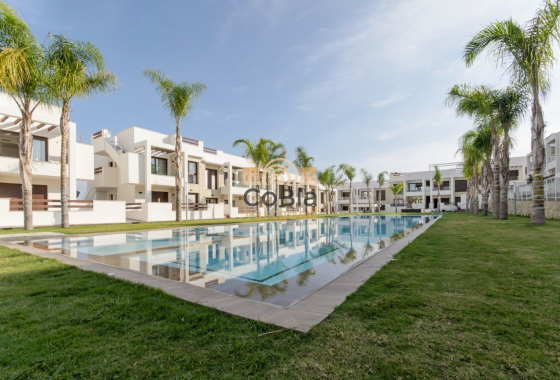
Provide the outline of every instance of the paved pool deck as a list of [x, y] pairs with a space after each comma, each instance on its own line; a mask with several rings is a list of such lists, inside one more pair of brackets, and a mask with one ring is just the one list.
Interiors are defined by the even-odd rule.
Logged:
[[67, 235], [56, 233], [38, 233], [6, 235], [0, 235], [0, 245], [42, 257], [56, 260], [81, 269], [109, 275], [119, 279], [149, 286], [158, 289], [183, 300], [214, 308], [229, 314], [276, 325], [283, 328], [295, 330], [305, 333], [329, 316], [347, 297], [354, 292], [383, 266], [393, 259], [396, 254], [440, 219], [436, 218], [387, 247], [377, 252], [368, 258], [356, 264], [337, 278], [306, 297], [286, 307], [271, 304], [237, 297], [208, 288], [203, 288], [187, 283], [183, 283], [130, 270], [99, 263], [84, 259], [78, 259], [28, 246], [16, 244], [10, 240], [36, 239], [65, 236], [75, 237], [90, 236], [95, 234], [73, 235]]

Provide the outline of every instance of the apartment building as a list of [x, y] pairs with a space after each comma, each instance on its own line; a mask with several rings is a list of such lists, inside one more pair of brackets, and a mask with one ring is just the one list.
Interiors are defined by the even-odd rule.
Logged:
[[[175, 135], [168, 135], [135, 126], [114, 134], [104, 129], [91, 136], [94, 151], [95, 177], [88, 188], [85, 199], [106, 200], [121, 200], [127, 203], [127, 217], [132, 220], [147, 221], [175, 220], [174, 202], [176, 185], [175, 180], [176, 168]], [[181, 137], [183, 169], [183, 184], [185, 196], [183, 219], [201, 219], [231, 217], [246, 217], [248, 212], [257, 211], [257, 207], [251, 207], [244, 202], [244, 195], [251, 185], [244, 180], [243, 168], [256, 167], [251, 160], [208, 147], [201, 141], [186, 137]], [[292, 207], [287, 211], [300, 212], [303, 207]], [[265, 212], [262, 201], [258, 211]], [[321, 190], [317, 187], [311, 190], [318, 194]], [[260, 195], [264, 194], [265, 190], [262, 186], [259, 190]], [[316, 213], [325, 207], [319, 207]], [[296, 183], [297, 188], [304, 188]]]
[[[552, 134], [545, 138], [545, 154], [544, 181], [544, 195], [546, 200], [555, 201], [560, 200], [560, 170], [560, 157], [557, 153], [557, 147], [560, 140], [560, 131]], [[510, 199], [514, 198], [513, 193], [516, 192], [518, 199], [528, 200], [532, 198], [532, 185], [531, 181], [533, 174], [533, 160], [532, 153], [528, 153], [524, 159], [526, 178], [516, 183], [515, 189], [510, 188]]]
[[[34, 224], [38, 226], [47, 225], [55, 225], [60, 223], [60, 165], [61, 155], [60, 108], [39, 106], [34, 112], [31, 130], [33, 142], [32, 183], [34, 219]], [[19, 148], [18, 141], [20, 132], [21, 114], [15, 100], [0, 92], [0, 227], [22, 227], [23, 223], [22, 189], [19, 162]], [[69, 126], [68, 159], [68, 194], [71, 207], [70, 224], [114, 222], [124, 222], [124, 204], [122, 213], [110, 213], [110, 206], [101, 202], [94, 204], [90, 202], [78, 202], [79, 193], [77, 186], [78, 181], [90, 181], [94, 179], [93, 146], [77, 142], [76, 124], [71, 122]], [[104, 215], [105, 211], [110, 215]]]
[[[409, 205], [409, 201], [413, 200], [412, 208], [435, 209], [439, 208], [438, 201], [438, 187], [433, 184], [433, 178], [435, 174], [435, 165], [440, 169], [443, 179], [443, 183], [439, 190], [441, 197], [441, 209], [449, 208], [458, 205], [464, 208], [466, 203], [467, 183], [459, 163], [431, 165], [428, 171], [410, 172], [391, 172], [384, 185], [379, 189], [378, 181], [373, 181], [369, 188], [362, 182], [353, 182], [352, 187], [352, 206], [350, 206], [350, 187], [348, 182], [336, 189], [336, 211], [341, 212], [367, 212], [369, 208], [368, 193], [371, 194], [372, 204], [374, 208], [380, 205], [382, 211], [391, 212]], [[525, 157], [511, 157], [510, 162], [510, 185], [516, 182], [523, 182], [527, 179]], [[403, 191], [395, 196], [390, 189], [393, 184], [403, 184]]]

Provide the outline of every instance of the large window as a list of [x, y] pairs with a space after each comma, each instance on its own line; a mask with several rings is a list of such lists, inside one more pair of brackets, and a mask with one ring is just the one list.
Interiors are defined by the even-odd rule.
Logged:
[[467, 190], [467, 180], [455, 180], [455, 192], [466, 192]]
[[213, 169], [206, 169], [207, 187], [207, 189], [211, 189], [213, 190], [217, 189], [217, 170]]
[[[6, 157], [19, 158], [18, 138], [18, 134], [4, 131], [0, 131], [0, 156]], [[48, 161], [48, 138], [33, 136], [33, 161]]]
[[198, 182], [198, 163], [196, 162], [189, 161], [188, 164], [188, 183], [193, 184], [197, 184]]
[[160, 158], [156, 157], [152, 157], [151, 160], [151, 172], [152, 174], [163, 175], [167, 175], [167, 159]]
[[47, 146], [48, 142], [47, 138], [33, 137], [33, 160], [36, 161], [47, 161], [48, 159], [48, 150]]

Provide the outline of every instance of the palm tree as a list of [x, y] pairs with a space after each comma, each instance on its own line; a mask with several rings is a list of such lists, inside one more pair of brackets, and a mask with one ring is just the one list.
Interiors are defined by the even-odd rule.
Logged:
[[[296, 158], [294, 162], [295, 165], [298, 169], [303, 167], [307, 168], [308, 167], [312, 167], [314, 159], [313, 157], [309, 155], [303, 146], [300, 146], [296, 147]], [[308, 213], [308, 208], [306, 204], [304, 204], [305, 208], [305, 212], [307, 216]], [[305, 190], [307, 193], [308, 188], [307, 184], [306, 186], [305, 184]]]
[[[480, 167], [481, 174], [480, 176], [483, 216], [488, 216], [488, 201], [492, 180], [491, 167], [492, 145], [492, 132], [490, 126], [483, 122], [478, 124], [475, 128], [468, 131], [459, 139], [459, 151], [463, 156], [463, 172], [468, 179], [472, 179], [472, 173]], [[475, 204], [478, 198], [478, 186], [473, 186], [473, 181], [469, 181], [468, 201], [468, 205]], [[476, 213], [477, 208], [473, 209]]]
[[495, 101], [497, 92], [486, 86], [473, 86], [465, 84], [453, 86], [446, 99], [446, 105], [455, 107], [458, 116], [466, 115], [474, 117], [476, 122], [482, 122], [486, 123], [490, 126], [492, 134], [492, 155], [493, 190], [492, 194], [493, 216], [495, 219], [499, 219], [500, 211], [500, 196], [501, 192], [500, 187], [500, 142], [501, 128], [496, 113], [497, 106]]
[[[242, 144], [245, 148], [244, 152], [244, 156], [252, 160], [257, 168], [261, 169], [266, 167], [273, 160], [286, 157], [286, 151], [285, 146], [281, 143], [276, 143], [271, 140], [263, 138], [260, 138], [257, 142], [252, 142], [247, 139], [238, 139], [233, 144], [234, 148]], [[269, 173], [264, 173], [266, 176], [266, 190], [268, 193], [270, 181]]]
[[362, 175], [362, 179], [365, 184], [366, 184], [367, 190], [367, 194], [369, 206], [369, 212], [373, 212], [372, 207], [371, 197], [371, 193], [369, 187], [372, 182], [373, 178], [373, 176], [363, 168], [361, 169]]
[[61, 226], [65, 228], [69, 226], [68, 201], [68, 183], [67, 170], [69, 126], [71, 108], [69, 103], [73, 99], [82, 99], [91, 97], [94, 93], [102, 93], [117, 89], [118, 81], [116, 75], [105, 68], [105, 61], [99, 49], [95, 46], [87, 42], [73, 41], [61, 35], [52, 35], [51, 43], [46, 50], [46, 59], [50, 76], [50, 93], [54, 102], [60, 105], [62, 110], [60, 119], [61, 139], [61, 209], [62, 213]]
[[182, 164], [182, 142], [180, 126], [181, 119], [185, 118], [192, 109], [194, 100], [201, 97], [202, 94], [207, 88], [205, 84], [199, 82], [191, 83], [185, 82], [177, 83], [168, 78], [164, 73], [159, 70], [151, 69], [145, 69], [144, 73], [156, 87], [156, 90], [159, 94], [164, 107], [168, 110], [175, 121], [176, 125], [175, 148], [176, 158], [175, 156], [176, 172], [175, 178], [176, 186], [176, 195], [175, 199], [176, 217], [176, 221], [181, 221], [182, 217], [183, 193]]
[[356, 175], [356, 169], [353, 167], [347, 164], [344, 163], [339, 165], [339, 169], [346, 177], [349, 181], [350, 185], [349, 191], [350, 190], [349, 211], [347, 212], [352, 213], [353, 209], [353, 197], [352, 186], [352, 182]]
[[330, 213], [334, 212], [334, 199], [335, 189], [340, 186], [344, 184], [344, 179], [342, 174], [340, 174], [338, 170], [336, 170], [334, 165], [329, 167], [323, 171], [318, 171], [318, 178], [320, 183], [326, 188], [327, 194], [327, 202]]
[[16, 11], [4, 2], [0, 2], [0, 44], [2, 51], [2, 65], [0, 71], [0, 89], [13, 98], [21, 112], [21, 119], [19, 139], [19, 151], [20, 175], [22, 182], [22, 192], [24, 216], [24, 229], [33, 230], [32, 183], [32, 169], [33, 147], [31, 129], [33, 113], [38, 106], [45, 102], [46, 93], [46, 77], [44, 55], [42, 50], [35, 37], [25, 22]]
[[503, 133], [503, 137], [501, 147], [500, 179], [502, 184], [500, 198], [500, 219], [505, 220], [508, 218], [508, 204], [507, 195], [509, 182], [510, 162], [510, 148], [513, 143], [512, 136], [510, 136], [510, 132], [517, 127], [518, 123], [524, 115], [527, 109], [529, 101], [529, 95], [527, 89], [520, 86], [515, 87], [507, 87], [506, 89], [495, 92], [495, 98], [497, 117], [500, 123]]
[[435, 168], [435, 173], [433, 178], [433, 182], [438, 188], [438, 209], [442, 210], [441, 209], [441, 197], [440, 190], [441, 186], [443, 183], [443, 179], [442, 174], [437, 165]]
[[397, 195], [402, 193], [404, 186], [402, 183], [396, 183], [392, 185], [391, 184], [390, 189], [391, 191], [395, 197], [395, 211], [398, 212], [398, 200]]
[[377, 201], [378, 205], [378, 212], [382, 211], [381, 210], [381, 188], [385, 183], [388, 172], [386, 171], [382, 171], [384, 172], [379, 173], [377, 177], [378, 187]]
[[544, 130], [545, 126], [541, 102], [541, 97], [545, 97], [549, 90], [551, 73], [555, 61], [553, 44], [560, 39], [560, 2], [553, 0], [546, 0], [542, 8], [538, 10], [534, 18], [524, 25], [519, 24], [511, 19], [492, 23], [476, 34], [466, 46], [464, 52], [464, 59], [467, 66], [471, 66], [479, 55], [487, 48], [495, 60], [496, 65], [502, 66], [510, 73], [512, 82], [530, 87], [532, 94], [532, 116], [531, 120], [533, 171], [533, 196], [531, 218], [531, 224], [545, 224], [544, 200], [544, 183], [543, 172], [545, 161]]

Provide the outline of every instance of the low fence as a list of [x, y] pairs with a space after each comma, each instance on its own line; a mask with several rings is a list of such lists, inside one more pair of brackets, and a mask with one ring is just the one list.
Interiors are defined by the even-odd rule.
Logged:
[[[552, 177], [544, 180], [544, 197], [546, 201], [560, 201], [560, 177]], [[514, 197], [514, 190], [516, 193], [515, 198], [519, 201], [528, 201], [532, 200], [532, 184], [521, 184], [523, 185], [510, 186], [508, 190], [508, 199], [513, 201]]]

